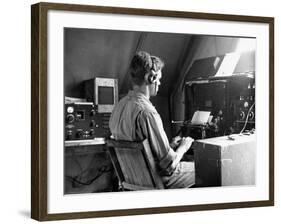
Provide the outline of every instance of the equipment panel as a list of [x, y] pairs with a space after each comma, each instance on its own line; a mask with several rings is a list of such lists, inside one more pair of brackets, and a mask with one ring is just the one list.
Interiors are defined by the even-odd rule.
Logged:
[[90, 102], [75, 102], [77, 103], [65, 104], [65, 140], [78, 140], [91, 139], [109, 136], [109, 127], [108, 125], [110, 117], [110, 113], [98, 113], [97, 106]]

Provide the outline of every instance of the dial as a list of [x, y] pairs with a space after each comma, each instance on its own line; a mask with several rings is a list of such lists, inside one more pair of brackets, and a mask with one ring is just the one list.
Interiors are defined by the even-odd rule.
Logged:
[[75, 119], [73, 114], [68, 114], [66, 117], [67, 124], [68, 123], [73, 123]]
[[249, 114], [249, 120], [254, 120], [254, 112], [252, 110]]
[[69, 113], [73, 113], [74, 112], [74, 108], [72, 106], [68, 106], [67, 109], [68, 114]]
[[245, 112], [244, 111], [240, 111], [239, 116], [240, 120], [243, 120], [245, 117]]

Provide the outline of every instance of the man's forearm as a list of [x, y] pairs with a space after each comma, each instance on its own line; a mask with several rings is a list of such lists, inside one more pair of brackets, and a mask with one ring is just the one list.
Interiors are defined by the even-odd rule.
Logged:
[[176, 151], [176, 157], [174, 161], [173, 160], [173, 165], [175, 166], [179, 163], [186, 151], [186, 148], [183, 146], [179, 146]]

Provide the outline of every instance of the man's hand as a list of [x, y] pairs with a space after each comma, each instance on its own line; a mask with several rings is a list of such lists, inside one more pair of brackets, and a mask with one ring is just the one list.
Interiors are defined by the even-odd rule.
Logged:
[[181, 139], [176, 142], [180, 141], [180, 143], [176, 150], [177, 157], [176, 158], [174, 161], [174, 164], [178, 164], [182, 158], [184, 154], [188, 151], [192, 144], [194, 140], [193, 138], [189, 137], [182, 137], [184, 138], [179, 138]]
[[178, 147], [182, 139], [180, 136], [177, 136], [173, 138], [171, 143], [170, 144], [171, 148], [175, 149], [176, 148]]
[[178, 147], [185, 149], [185, 152], [187, 152], [191, 146], [194, 140], [193, 138], [189, 137], [184, 137], [181, 139], [180, 146]]

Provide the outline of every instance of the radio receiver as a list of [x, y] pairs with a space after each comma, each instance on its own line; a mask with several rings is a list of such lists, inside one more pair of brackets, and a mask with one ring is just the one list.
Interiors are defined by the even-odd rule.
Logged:
[[65, 104], [65, 140], [81, 140], [98, 138], [102, 137], [106, 137], [109, 135], [108, 122], [110, 114], [107, 117], [103, 114], [99, 114], [96, 106], [91, 102], [74, 102], [76, 103]]

